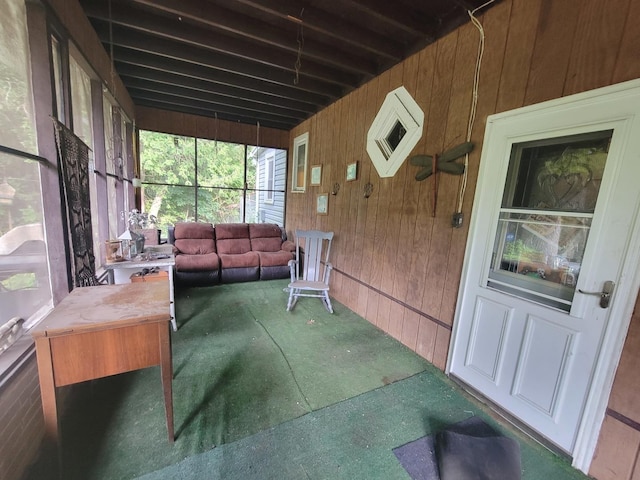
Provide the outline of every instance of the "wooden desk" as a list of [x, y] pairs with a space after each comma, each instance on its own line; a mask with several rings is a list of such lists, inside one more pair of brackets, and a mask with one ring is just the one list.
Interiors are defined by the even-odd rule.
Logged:
[[170, 249], [157, 250], [160, 246], [153, 250], [149, 251], [145, 248], [145, 252], [152, 254], [164, 254], [162, 258], [152, 258], [148, 260], [133, 260], [110, 263], [104, 263], [103, 268], [108, 272], [108, 280], [109, 284], [129, 283], [130, 274], [143, 270], [145, 268], [150, 269], [155, 267], [168, 272], [168, 276], [170, 297], [170, 311], [173, 330], [177, 332], [177, 325], [175, 317], [174, 288], [173, 270], [175, 265], [175, 257]]
[[164, 282], [139, 282], [141, 283], [76, 288], [31, 332], [35, 340], [46, 436], [57, 448], [59, 443], [59, 426], [56, 397], [56, 387], [72, 384], [157, 365], [161, 365], [161, 377], [163, 386], [167, 427], [170, 442], [174, 441], [172, 394], [172, 363], [169, 325], [169, 292]]

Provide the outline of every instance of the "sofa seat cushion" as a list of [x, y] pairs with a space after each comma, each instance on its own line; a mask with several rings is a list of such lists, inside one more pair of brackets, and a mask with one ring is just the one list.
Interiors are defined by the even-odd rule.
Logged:
[[248, 252], [241, 254], [225, 254], [221, 253], [219, 254], [220, 260], [220, 264], [222, 269], [234, 268], [257, 267], [259, 266], [259, 257], [257, 252]]
[[220, 224], [216, 225], [216, 246], [218, 254], [244, 254], [251, 251], [251, 245], [249, 235], [249, 229], [248, 224], [239, 224], [230, 223], [226, 224]]
[[260, 260], [260, 267], [283, 266], [287, 266], [289, 261], [293, 259], [294, 255], [290, 252], [284, 251], [279, 251], [275, 252], [257, 252], [259, 256]]
[[208, 270], [219, 270], [220, 266], [220, 259], [216, 253], [210, 253], [206, 254], [192, 254], [188, 255], [182, 254], [178, 254], [175, 259], [176, 270], [186, 272], [196, 272]]
[[174, 233], [175, 239], [209, 239], [213, 240], [215, 236], [213, 225], [211, 223], [191, 222], [179, 222], [175, 224]]
[[249, 230], [251, 242], [251, 247], [253, 251], [274, 252], [281, 250], [282, 242], [282, 230], [277, 224], [249, 224]]
[[194, 255], [216, 253], [216, 247], [214, 239], [194, 239], [184, 238], [175, 240], [175, 246], [179, 253]]

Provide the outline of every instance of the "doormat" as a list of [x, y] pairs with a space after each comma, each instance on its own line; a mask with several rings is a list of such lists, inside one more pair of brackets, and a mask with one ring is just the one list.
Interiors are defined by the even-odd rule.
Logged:
[[521, 462], [519, 444], [515, 440], [501, 436], [493, 428], [478, 417], [475, 416], [455, 424], [436, 434], [423, 437], [396, 448], [392, 450], [397, 459], [413, 480], [467, 480], [487, 478], [517, 480], [521, 478]]

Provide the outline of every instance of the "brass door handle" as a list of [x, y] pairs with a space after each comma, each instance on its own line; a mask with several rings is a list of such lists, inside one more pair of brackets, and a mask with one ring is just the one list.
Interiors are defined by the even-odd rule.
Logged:
[[615, 287], [615, 283], [612, 281], [605, 281], [603, 288], [601, 292], [593, 292], [585, 291], [578, 289], [580, 293], [588, 295], [595, 295], [600, 296], [600, 307], [605, 309], [609, 307], [610, 301], [611, 296]]

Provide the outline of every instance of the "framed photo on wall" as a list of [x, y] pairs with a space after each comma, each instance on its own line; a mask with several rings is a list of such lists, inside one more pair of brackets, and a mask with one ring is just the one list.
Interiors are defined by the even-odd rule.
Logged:
[[322, 165], [312, 165], [311, 168], [311, 174], [310, 185], [313, 186], [320, 186], [321, 184]]
[[307, 132], [295, 138], [293, 144], [293, 157], [292, 180], [292, 184], [291, 191], [294, 193], [304, 193], [306, 189], [307, 163], [308, 151], [308, 143], [309, 133]]
[[357, 161], [347, 165], [346, 174], [346, 181], [353, 181], [357, 179], [358, 163]]
[[328, 200], [329, 196], [328, 193], [324, 193], [320, 194], [317, 194], [316, 201], [316, 211], [318, 215], [327, 215], [328, 213]]

